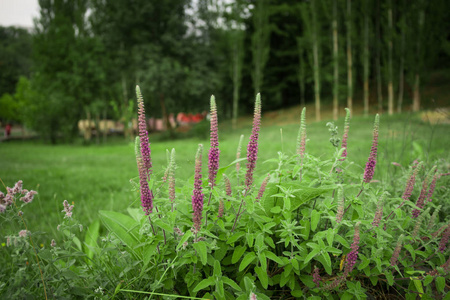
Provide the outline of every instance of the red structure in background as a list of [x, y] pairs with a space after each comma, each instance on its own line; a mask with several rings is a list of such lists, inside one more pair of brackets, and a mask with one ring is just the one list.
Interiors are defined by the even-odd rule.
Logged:
[[7, 138], [9, 137], [11, 133], [11, 129], [12, 127], [10, 123], [7, 123], [5, 129], [5, 137]]

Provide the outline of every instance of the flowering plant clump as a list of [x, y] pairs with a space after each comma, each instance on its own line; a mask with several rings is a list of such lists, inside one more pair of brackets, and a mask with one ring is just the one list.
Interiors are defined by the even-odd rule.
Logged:
[[[306, 132], [305, 109], [302, 113], [297, 143], [283, 146], [277, 157], [264, 161], [265, 169], [259, 167], [260, 143], [265, 137], [261, 131], [262, 109], [260, 94], [256, 97], [252, 130], [246, 149], [242, 147], [243, 138], [231, 144], [239, 143], [236, 160], [227, 162], [218, 142], [217, 108], [215, 98], [211, 99], [211, 130], [209, 155], [204, 155], [202, 143], [191, 156], [192, 166], [190, 178], [179, 178], [174, 150], [168, 152], [167, 166], [152, 166], [142, 95], [137, 87], [139, 132], [135, 145], [137, 167], [136, 178], [131, 180], [135, 188], [135, 200], [126, 212], [100, 210], [100, 221], [95, 221], [85, 228], [75, 220], [76, 215], [82, 211], [82, 206], [66, 200], [62, 203], [61, 223], [41, 244], [39, 231], [26, 226], [27, 207], [37, 193], [24, 190], [21, 181], [0, 195], [0, 214], [9, 224], [21, 220], [6, 238], [3, 258], [8, 273], [17, 275], [0, 277], [0, 296], [20, 298], [60, 298], [127, 299], [328, 299], [405, 298], [442, 299], [450, 292], [450, 228], [448, 216], [448, 176], [444, 164], [418, 161], [392, 181], [385, 182], [381, 164], [375, 169], [380, 150], [384, 147], [383, 124], [376, 115], [372, 141], [366, 141], [367, 152], [372, 147], [365, 167], [352, 161], [354, 151], [347, 151], [354, 140], [350, 135], [349, 110], [344, 122], [342, 142], [337, 124], [329, 124], [332, 140], [332, 151], [317, 157], [306, 151]], [[246, 172], [239, 168], [245, 164]]]

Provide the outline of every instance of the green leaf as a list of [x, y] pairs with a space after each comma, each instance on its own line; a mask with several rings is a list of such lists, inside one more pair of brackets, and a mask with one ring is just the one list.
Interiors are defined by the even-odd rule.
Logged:
[[[330, 275], [332, 274], [332, 271], [331, 264], [328, 264], [329, 261], [328, 260], [324, 255], [321, 255], [315, 259], [320, 262], [324, 267], [327, 273]], [[327, 252], [328, 257], [329, 259], [329, 256]]]
[[173, 233], [173, 227], [170, 225], [166, 223], [161, 219], [157, 218], [156, 218], [153, 220], [152, 221], [156, 227], [158, 227], [164, 230], [169, 233]]
[[255, 267], [255, 269], [254, 269], [264, 289], [267, 289], [268, 287], [268, 278], [267, 271], [262, 269], [261, 267]]
[[280, 258], [275, 254], [272, 252], [268, 251], [264, 251], [265, 256], [271, 260], [277, 263], [281, 266], [285, 265], [284, 264], [284, 263], [281, 258]]
[[333, 243], [334, 239], [335, 232], [334, 231], [332, 228], [329, 228], [327, 231], [327, 233], [326, 238], [329, 245], [331, 247]]
[[427, 286], [433, 281], [434, 277], [429, 275], [427, 275], [424, 280], [423, 285], [426, 286]]
[[443, 292], [445, 287], [445, 278], [443, 277], [437, 277], [435, 281], [436, 281], [436, 287], [439, 292]]
[[205, 287], [211, 286], [215, 284], [215, 281], [213, 277], [208, 277], [210, 278], [205, 279], [198, 283], [194, 289], [193, 290], [194, 293], [196, 293], [201, 290], [207, 288]]
[[239, 272], [240, 272], [246, 268], [256, 257], [255, 253], [254, 252], [250, 252], [246, 254], [241, 263], [239, 267]]
[[385, 276], [387, 280], [389, 285], [392, 286], [394, 285], [394, 277], [392, 273], [393, 272], [387, 271], [385, 274]]
[[322, 252], [321, 257], [323, 258], [326, 265], [325, 267], [326, 269], [329, 268], [331, 269], [331, 259], [328, 253], [326, 252]]
[[238, 291], [242, 291], [242, 289], [231, 279], [225, 276], [223, 276], [222, 279], [223, 282], [228, 285], [234, 289]]
[[411, 255], [411, 256], [413, 260], [414, 262], [415, 260], [416, 255], [415, 250], [412, 246], [413, 245], [407, 244], [403, 246], [406, 248], [404, 249], [407, 249]]
[[219, 277], [222, 276], [221, 266], [219, 261], [215, 260], [214, 262], [214, 266], [213, 273], [214, 275]]
[[[417, 279], [417, 277], [411, 277], [410, 279], [412, 280], [418, 292], [422, 294], [424, 293], [421, 280]], [[436, 282], [437, 284], [437, 281]]]
[[254, 234], [247, 233], [246, 236], [247, 242], [249, 246], [249, 247], [253, 247], [254, 238]]
[[345, 247], [346, 248], [350, 248], [350, 244], [341, 236], [338, 234], [335, 235], [335, 240]]
[[[93, 248], [98, 248], [97, 240], [99, 236], [100, 223], [99, 220], [95, 220], [88, 228], [86, 232], [84, 246], [84, 250], [88, 258], [92, 259], [94, 255]], [[93, 263], [89, 260], [89, 264]]]
[[275, 206], [276, 207], [272, 207], [270, 210], [271, 213], [275, 214], [279, 214], [281, 211], [281, 207], [279, 206]]
[[237, 246], [236, 246], [232, 256], [232, 258], [231, 262], [234, 264], [239, 261], [239, 260], [245, 252], [247, 248], [247, 247], [239, 245]]
[[99, 214], [102, 221], [109, 231], [115, 235], [121, 242], [127, 246], [136, 257], [142, 259], [142, 254], [133, 249], [140, 243], [139, 228], [139, 224], [134, 220], [130, 217], [126, 215], [112, 211], [106, 211], [100, 210]]
[[227, 244], [231, 244], [235, 242], [240, 238], [246, 234], [243, 232], [238, 232], [236, 233], [235, 233], [231, 236], [228, 238], [227, 243]]
[[135, 221], [140, 222], [140, 221], [145, 215], [142, 209], [136, 208], [134, 208], [128, 207], [127, 210], [129, 214]]
[[362, 257], [362, 262], [358, 265], [357, 269], [360, 270], [362, 270], [367, 267], [370, 263], [370, 259], [369, 259], [364, 256], [364, 258], [361, 254], [360, 257]]
[[222, 260], [225, 256], [228, 250], [228, 246], [229, 247], [226, 243], [222, 241], [218, 241], [217, 243], [217, 247], [220, 249], [216, 249], [214, 253], [214, 258], [219, 261], [223, 261]]
[[76, 237], [73, 237], [73, 241], [77, 247], [79, 251], [82, 251], [82, 248], [81, 243], [78, 237], [74, 236]]
[[264, 253], [265, 252], [258, 252], [258, 256], [257, 254], [260, 264], [261, 264], [261, 268], [266, 271], [267, 269], [267, 259]]
[[194, 248], [197, 250], [197, 254], [200, 258], [201, 261], [203, 265], [206, 265], [207, 261], [207, 249], [206, 244], [204, 241], [200, 241], [193, 244]]
[[303, 294], [302, 290], [298, 289], [299, 290], [295, 290], [291, 291], [291, 295], [296, 298], [299, 298], [303, 296]]
[[220, 298], [224, 298], [225, 295], [224, 290], [223, 282], [224, 281], [220, 280], [216, 282], [216, 291], [220, 297]]
[[151, 244], [150, 244], [143, 249], [145, 249], [143, 255], [143, 259], [144, 265], [147, 265], [152, 257], [156, 254], [157, 254], [157, 250], [156, 249], [158, 245], [157, 243], [153, 243]]
[[302, 263], [306, 264], [316, 256], [320, 251], [320, 249], [316, 248], [312, 250], [306, 257], [304, 262]]
[[178, 244], [176, 248], [177, 248], [178, 251], [183, 245], [192, 235], [192, 231], [190, 230], [188, 230], [181, 238], [181, 239]]
[[312, 210], [311, 215], [311, 230], [314, 231], [315, 231], [317, 227], [320, 220], [320, 212], [316, 211], [317, 210]]

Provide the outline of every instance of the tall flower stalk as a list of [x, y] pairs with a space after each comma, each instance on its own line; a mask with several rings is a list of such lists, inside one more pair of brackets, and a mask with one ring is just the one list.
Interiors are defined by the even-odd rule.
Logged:
[[[152, 169], [151, 153], [148, 135], [146, 121], [145, 111], [143, 98], [140, 90], [139, 86], [136, 86], [136, 90], [138, 105], [138, 124], [139, 128], [140, 148], [143, 165], [144, 170], [148, 177], [151, 175]], [[147, 178], [148, 180], [151, 178]]]
[[253, 173], [256, 166], [256, 163], [258, 151], [258, 143], [259, 133], [261, 122], [261, 103], [260, 94], [258, 93], [256, 97], [254, 112], [253, 126], [252, 131], [248, 145], [247, 150], [247, 169], [245, 183], [245, 187], [244, 194], [241, 200], [239, 208], [235, 218], [233, 226], [230, 232], [233, 232], [236, 227], [237, 221], [240, 216], [245, 197], [250, 190], [253, 184]]
[[254, 112], [253, 125], [252, 132], [247, 148], [247, 169], [245, 183], [245, 189], [246, 193], [251, 189], [253, 182], [253, 175], [256, 164], [258, 152], [258, 145], [259, 133], [261, 121], [261, 103], [260, 94], [258, 93], [256, 97]]
[[215, 100], [214, 96], [211, 96], [210, 105], [210, 148], [208, 157], [209, 185], [211, 189], [210, 196], [208, 202], [209, 206], [213, 189], [216, 184], [216, 177], [219, 166], [219, 153], [220, 155], [218, 136], [218, 126], [217, 109]]
[[169, 199], [171, 203], [171, 209], [172, 213], [174, 211], [175, 197], [175, 149], [172, 149], [170, 159], [168, 176], [169, 180], [168, 186], [169, 192]]
[[[241, 135], [239, 141], [236, 153], [236, 158], [237, 160], [240, 159], [241, 152], [244, 135]], [[239, 180], [240, 164], [238, 161], [236, 164], [236, 171], [238, 184], [239, 184]]]
[[344, 132], [342, 140], [341, 147], [342, 148], [344, 149], [341, 156], [341, 161], [344, 161], [347, 156], [347, 145], [349, 129], [350, 114], [350, 110], [347, 108], [345, 108], [346, 112], [346, 115], [344, 125]]
[[148, 174], [144, 165], [141, 154], [140, 147], [139, 137], [136, 137], [135, 148], [135, 152], [137, 165], [139, 173], [140, 194], [141, 196], [141, 205], [146, 216], [153, 212], [153, 194], [149, 187], [147, 179], [148, 178]]
[[193, 231], [195, 235], [200, 231], [203, 207], [204, 196], [202, 192], [202, 159], [203, 145], [199, 143], [195, 161], [195, 165], [194, 186], [192, 198], [193, 216]]
[[301, 114], [300, 125], [297, 140], [297, 153], [299, 156], [299, 162], [301, 167], [300, 170], [300, 181], [302, 178], [302, 173], [304, 157], [306, 149], [306, 118], [305, 116], [306, 108], [303, 108]]
[[377, 156], [378, 141], [379, 127], [379, 115], [377, 114], [375, 118], [373, 134], [373, 138], [371, 150], [365, 169], [364, 174], [364, 181], [365, 183], [369, 183], [372, 179], [373, 177], [376, 164]]

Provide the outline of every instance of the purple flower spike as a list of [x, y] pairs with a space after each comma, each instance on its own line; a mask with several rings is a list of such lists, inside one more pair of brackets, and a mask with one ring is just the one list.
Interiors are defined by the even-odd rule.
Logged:
[[196, 156], [195, 163], [194, 188], [192, 197], [193, 217], [193, 223], [195, 232], [193, 233], [197, 233], [200, 231], [202, 214], [203, 206], [203, 198], [204, 196], [202, 192], [202, 159], [203, 145], [199, 144]]
[[398, 261], [398, 259], [402, 246], [403, 239], [403, 235], [402, 234], [399, 238], [399, 239], [397, 242], [396, 248], [395, 248], [390, 261], [390, 265], [393, 267], [397, 265]]
[[141, 157], [144, 170], [147, 175], [148, 179], [152, 171], [152, 167], [151, 154], [147, 129], [145, 111], [143, 98], [139, 86], [136, 86], [136, 90], [138, 105], [138, 119], [139, 129], [140, 145]]
[[232, 194], [231, 183], [229, 178], [224, 174], [223, 176], [225, 183], [226, 190], [226, 194], [227, 196], [231, 196]]
[[439, 246], [439, 251], [442, 253], [444, 253], [445, 250], [450, 237], [450, 225], [448, 225], [442, 236]]
[[246, 177], [245, 181], [246, 191], [250, 190], [253, 183], [253, 173], [256, 166], [256, 163], [258, 151], [258, 143], [259, 133], [261, 121], [261, 103], [260, 94], [258, 93], [256, 97], [254, 112], [253, 126], [252, 133], [250, 137], [250, 140], [247, 147], [247, 168]]
[[170, 162], [169, 167], [169, 184], [168, 182], [169, 188], [169, 198], [172, 205], [172, 211], [174, 210], [175, 194], [175, 149], [172, 149], [171, 154]]
[[437, 172], [436, 174], [437, 169], [435, 169], [433, 179], [430, 185], [427, 196], [427, 201], [430, 202], [433, 200], [431, 198], [434, 192], [436, 186], [436, 182], [438, 178]]
[[314, 270], [312, 276], [313, 277], [313, 281], [316, 285], [318, 287], [320, 286], [320, 282], [322, 281], [321, 277], [319, 273], [319, 270], [315, 265]]
[[402, 196], [402, 199], [405, 201], [409, 200], [412, 194], [414, 188], [415, 180], [416, 182], [416, 177], [422, 163], [418, 163], [413, 165], [411, 170], [409, 179], [405, 188], [405, 190]]
[[355, 226], [355, 230], [354, 235], [353, 242], [351, 246], [351, 250], [347, 256], [345, 268], [343, 277], [345, 278], [353, 269], [356, 263], [358, 257], [358, 253], [360, 237], [360, 231], [359, 227], [360, 223], [359, 221]]
[[141, 155], [140, 146], [138, 137], [136, 137], [135, 146], [135, 150], [137, 165], [139, 173], [140, 192], [141, 196], [141, 205], [146, 216], [152, 213], [153, 207], [153, 194], [149, 187], [147, 179], [148, 179], [148, 174], [144, 165]]
[[346, 115], [344, 125], [344, 132], [342, 140], [341, 148], [344, 148], [340, 161], [344, 161], [347, 156], [347, 144], [349, 128], [350, 114], [350, 110], [347, 108], [345, 108], [346, 112]]
[[379, 115], [377, 114], [375, 118], [373, 134], [373, 139], [370, 156], [369, 155], [368, 161], [365, 168], [364, 175], [364, 181], [365, 183], [369, 183], [372, 179], [373, 177], [376, 164], [377, 154], [379, 126]]
[[71, 218], [73, 213], [72, 211], [74, 207], [74, 205], [69, 205], [69, 202], [66, 200], [63, 201], [64, 210], [61, 212], [65, 212], [65, 214], [64, 218]]
[[209, 184], [212, 189], [216, 184], [216, 177], [219, 166], [219, 156], [220, 154], [218, 138], [218, 126], [217, 109], [215, 100], [214, 96], [211, 96], [210, 109], [210, 117], [211, 115], [210, 124], [210, 148], [208, 158]]
[[336, 217], [336, 222], [339, 223], [342, 221], [344, 210], [345, 201], [343, 193], [343, 189], [341, 186], [338, 190], [337, 199], [338, 197], [338, 205]]

